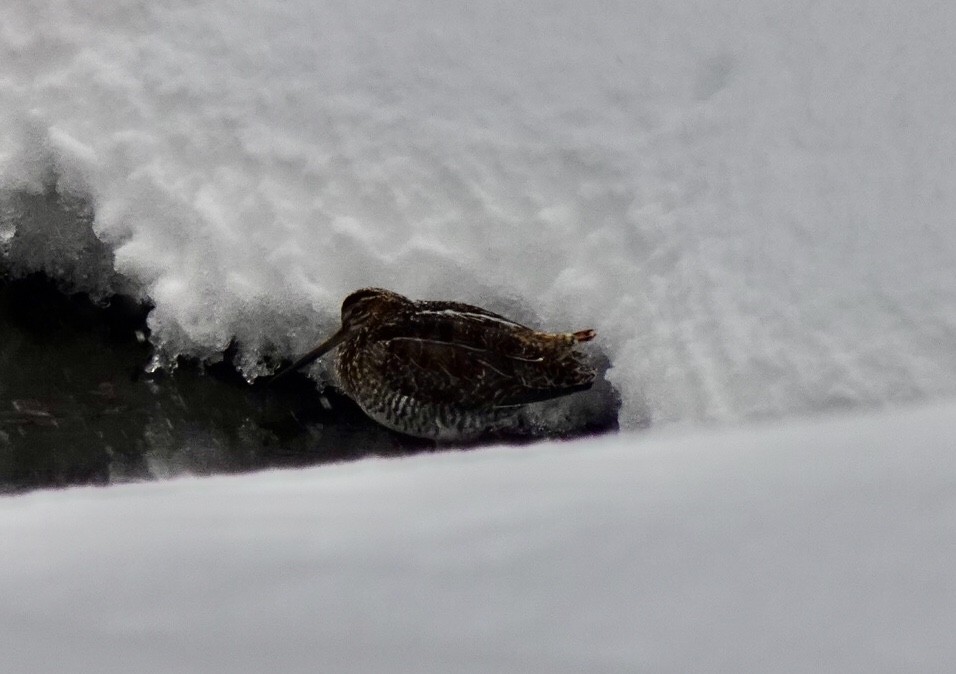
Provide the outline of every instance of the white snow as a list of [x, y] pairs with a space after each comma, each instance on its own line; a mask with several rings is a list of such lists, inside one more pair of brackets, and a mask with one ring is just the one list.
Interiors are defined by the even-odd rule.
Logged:
[[0, 650], [6, 671], [175, 672], [429, 672], [948, 671], [956, 657], [956, 487], [956, 402], [875, 416], [732, 430], [613, 436], [587, 441], [424, 455], [407, 460], [374, 460], [292, 471], [35, 493], [0, 502]]
[[86, 195], [95, 210], [94, 231], [115, 250], [115, 268], [157, 304], [150, 323], [167, 356], [182, 352], [210, 356], [238, 336], [246, 374], [262, 373], [261, 349], [300, 354], [333, 328], [342, 297], [359, 286], [382, 285], [416, 297], [470, 300], [555, 329], [596, 328], [615, 369], [610, 376], [625, 398], [621, 422], [721, 421], [784, 416], [956, 394], [956, 226], [956, 113], [956, 8], [940, 2], [601, 2], [408, 2], [156, 3], [37, 0], [0, 6], [0, 191], [36, 191], [54, 170], [60, 191]]
[[[150, 327], [166, 358], [182, 353], [212, 356], [236, 336], [247, 376], [263, 372], [263, 353], [301, 354], [333, 328], [342, 297], [357, 287], [379, 284], [418, 298], [465, 300], [554, 329], [596, 328], [623, 400], [621, 425], [630, 430], [649, 414], [656, 430], [588, 441], [493, 449], [244, 476], [29, 494], [0, 502], [0, 654], [10, 671], [945, 671], [956, 658], [956, 423], [956, 356], [956, 5], [941, 2], [704, 0], [615, 2], [372, 2], [183, 2], [34, 0], [0, 3], [0, 258], [19, 273], [42, 267], [94, 292], [132, 288], [156, 302]], [[880, 414], [810, 421], [808, 415], [862, 408]], [[88, 217], [113, 259], [88, 245]]]

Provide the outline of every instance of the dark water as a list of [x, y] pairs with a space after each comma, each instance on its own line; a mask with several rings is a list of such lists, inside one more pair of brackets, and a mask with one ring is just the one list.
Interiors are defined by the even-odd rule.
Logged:
[[[0, 277], [0, 493], [74, 484], [100, 484], [177, 475], [243, 471], [278, 466], [301, 466], [378, 455], [396, 455], [435, 450], [435, 444], [395, 434], [368, 420], [352, 402], [331, 390], [321, 391], [304, 375], [289, 376], [280, 386], [249, 385], [230, 364], [231, 350], [215, 366], [183, 361], [173, 373], [146, 374], [144, 368], [152, 355], [145, 321], [150, 307], [117, 295], [98, 303], [82, 293], [66, 294], [45, 274], [36, 273], [17, 279]], [[609, 391], [594, 396], [598, 412], [591, 423], [563, 436], [587, 434], [616, 428], [617, 405], [608, 405]]]
[[390, 433], [367, 420], [350, 401], [329, 391], [321, 395], [306, 377], [292, 377], [277, 391], [247, 384], [227, 361], [211, 367], [185, 361], [172, 374], [146, 375], [143, 368], [152, 354], [144, 332], [148, 307], [117, 296], [98, 306], [84, 294], [64, 295], [48, 278], [35, 274], [23, 279], [0, 281], [0, 490], [13, 491], [37, 487], [124, 481], [188, 473], [234, 472], [273, 466], [294, 466], [349, 459], [370, 454], [396, 454], [426, 450], [428, 445]]

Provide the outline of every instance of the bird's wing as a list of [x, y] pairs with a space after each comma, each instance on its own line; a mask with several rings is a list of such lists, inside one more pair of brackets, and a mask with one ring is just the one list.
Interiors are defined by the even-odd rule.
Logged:
[[508, 340], [503, 340], [503, 349], [488, 348], [481, 339], [460, 339], [448, 340], [423, 336], [395, 336], [369, 344], [367, 356], [381, 372], [388, 372], [388, 386], [401, 393], [425, 402], [451, 404], [469, 408], [514, 406], [552, 398], [590, 387], [595, 374], [579, 354], [566, 347], [562, 349], [536, 349], [525, 344], [522, 349], [508, 349]]

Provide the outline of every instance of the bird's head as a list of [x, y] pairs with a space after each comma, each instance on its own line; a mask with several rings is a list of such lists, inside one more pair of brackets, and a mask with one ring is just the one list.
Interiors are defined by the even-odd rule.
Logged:
[[382, 318], [392, 314], [411, 304], [410, 300], [399, 294], [391, 291], [379, 288], [363, 288], [352, 293], [343, 300], [341, 310], [342, 330], [350, 334]]
[[341, 310], [341, 327], [331, 336], [311, 351], [274, 377], [273, 381], [288, 373], [299, 369], [315, 361], [367, 326], [412, 304], [407, 298], [391, 291], [379, 288], [364, 288], [353, 292], [344, 299]]

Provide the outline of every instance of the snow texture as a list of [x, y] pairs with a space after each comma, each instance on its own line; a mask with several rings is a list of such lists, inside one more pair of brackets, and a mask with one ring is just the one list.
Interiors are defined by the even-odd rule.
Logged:
[[[956, 659], [956, 453], [956, 352], [956, 4], [929, 1], [766, 2], [759, 0], [458, 2], [181, 2], [33, 0], [0, 5], [0, 263], [16, 273], [49, 269], [77, 287], [105, 294], [121, 284], [156, 303], [149, 322], [161, 353], [212, 356], [237, 336], [246, 375], [264, 372], [263, 355], [302, 353], [335, 325], [339, 301], [354, 287], [379, 284], [415, 297], [466, 300], [554, 329], [596, 328], [620, 395], [625, 430], [651, 417], [654, 429], [589, 440], [369, 461], [298, 471], [37, 493], [0, 501], [0, 654], [10, 671], [913, 671], [947, 671]], [[790, 417], [870, 406], [881, 414], [799, 422]], [[771, 427], [730, 426], [755, 419], [776, 420]]]
[[948, 671], [956, 659], [956, 513], [955, 403], [876, 416], [735, 430], [626, 434], [583, 441], [416, 456], [406, 460], [373, 460], [302, 470], [35, 493], [0, 502], [0, 650], [6, 671], [170, 672], [603, 672]]
[[[956, 209], [956, 6], [935, 2], [600, 2], [370, 2], [178, 2], [36, 0], [0, 6], [0, 190], [9, 200], [50, 190], [89, 202], [95, 233], [114, 254], [115, 272], [157, 305], [149, 321], [163, 353], [212, 356], [236, 336], [243, 348], [240, 364], [248, 376], [264, 373], [263, 353], [301, 354], [334, 326], [340, 300], [357, 286], [382, 285], [415, 297], [469, 300], [557, 330], [595, 327], [614, 368], [609, 375], [624, 397], [622, 424], [743, 420], [933, 398], [956, 393], [956, 232], [951, 219]], [[27, 246], [19, 266], [48, 266], [40, 246]], [[0, 244], [12, 236], [11, 218], [2, 218]], [[116, 282], [111, 268], [87, 281]]]

